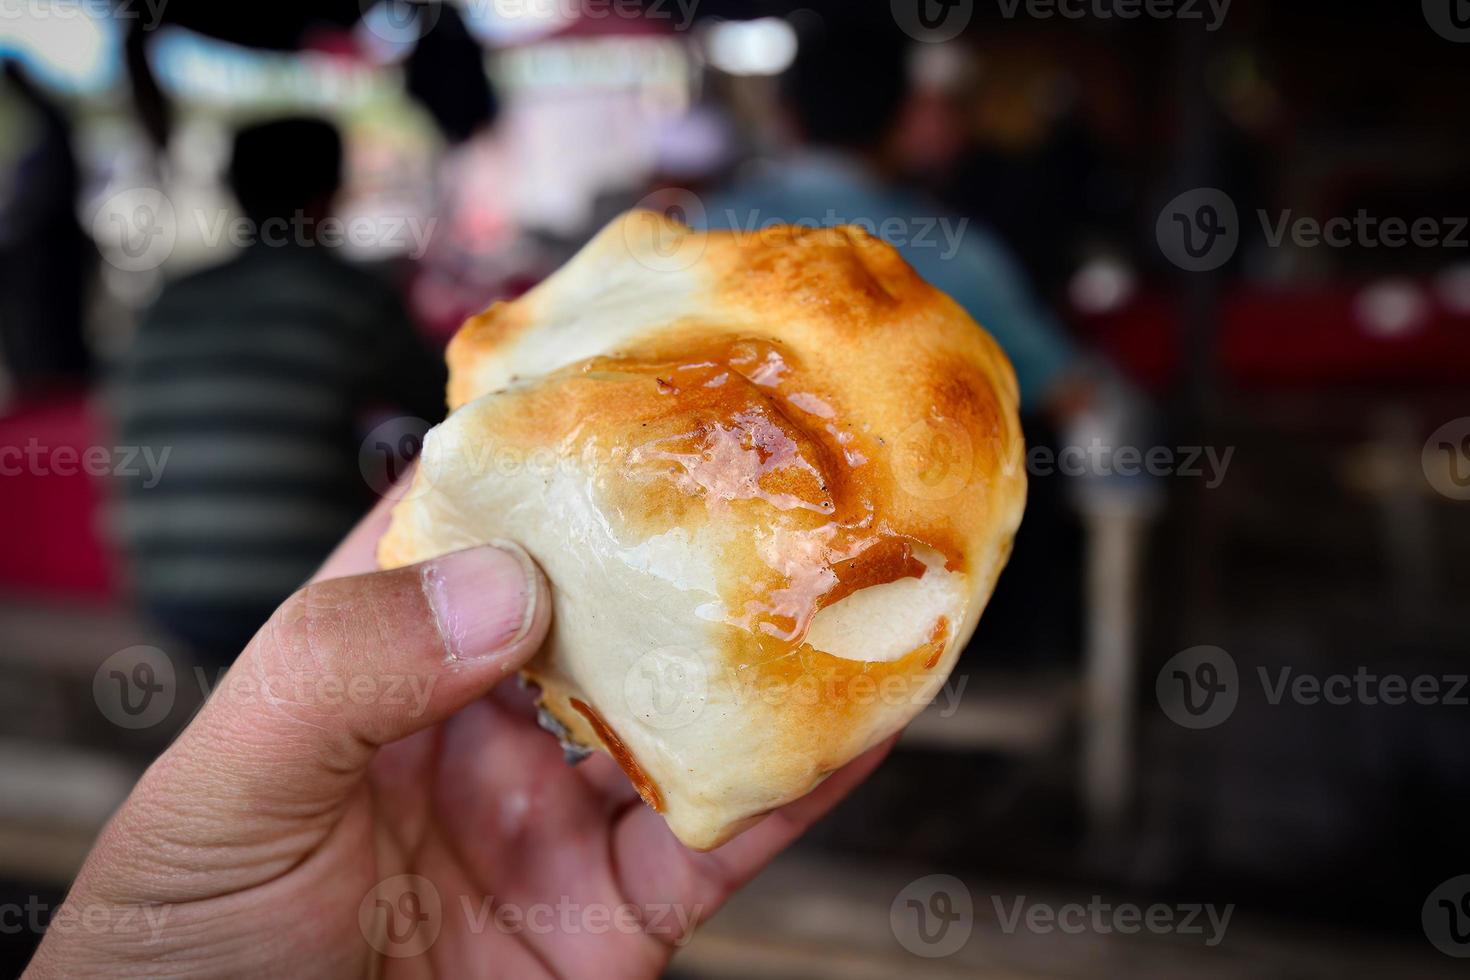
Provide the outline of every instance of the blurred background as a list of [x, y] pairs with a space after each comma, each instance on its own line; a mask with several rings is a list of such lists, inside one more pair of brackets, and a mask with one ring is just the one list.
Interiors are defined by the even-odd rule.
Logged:
[[956, 675], [873, 779], [701, 931], [673, 963], [677, 977], [1460, 976], [1470, 952], [1470, 622], [1470, 128], [1470, 13], [1461, 0], [1390, 4], [1248, 0], [833, 0], [380, 0], [0, 0], [0, 925], [0, 976], [20, 973], [96, 833], [137, 776], [183, 725], [243, 640], [394, 477], [442, 412], [442, 347], [465, 316], [536, 285], [615, 214], [635, 204], [750, 234], [777, 220], [860, 224], [891, 242], [995, 334], [1018, 366], [1028, 435], [1031, 499], [1010, 567]]

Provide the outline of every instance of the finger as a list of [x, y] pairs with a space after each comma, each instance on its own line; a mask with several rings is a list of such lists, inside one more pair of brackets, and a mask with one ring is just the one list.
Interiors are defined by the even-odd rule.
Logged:
[[[734, 891], [746, 883], [787, 846], [835, 806], [878, 767], [897, 739], [895, 735], [838, 770], [808, 795], [769, 814], [750, 829], [713, 851], [702, 853], [689, 850], [675, 838], [659, 815], [643, 805], [627, 811], [614, 830], [613, 848], [623, 896], [637, 906], [670, 905], [682, 910], [677, 921], [695, 924], [710, 917]], [[684, 940], [684, 935], [669, 933], [656, 937], [672, 944]]]
[[431, 727], [480, 697], [530, 659], [544, 639], [551, 607], [544, 578], [523, 550], [509, 542], [449, 554], [416, 566], [310, 584], [282, 605], [251, 643], [175, 748], [165, 756], [164, 772], [188, 798], [205, 801], [210, 822], [224, 828], [243, 815], [273, 834], [306, 816], [330, 822], [334, 808], [351, 794], [378, 747]]

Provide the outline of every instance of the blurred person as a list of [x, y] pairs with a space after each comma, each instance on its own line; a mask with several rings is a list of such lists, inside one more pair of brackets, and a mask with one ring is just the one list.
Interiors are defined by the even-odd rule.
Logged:
[[1015, 366], [1026, 410], [1047, 409], [1066, 417], [1076, 410], [1082, 376], [1078, 351], [1052, 316], [1031, 294], [1024, 274], [1004, 245], [985, 229], [945, 213], [940, 205], [902, 188], [898, 182], [903, 156], [899, 148], [900, 118], [910, 88], [906, 45], [887, 22], [886, 28], [849, 11], [829, 13], [823, 30], [803, 37], [787, 80], [787, 103], [804, 144], [707, 200], [708, 226], [752, 232], [777, 222], [817, 225], [859, 223], [890, 241], [925, 279], [954, 298], [996, 338]]
[[438, 359], [420, 342], [393, 288], [343, 260], [317, 239], [341, 180], [342, 148], [339, 133], [326, 121], [295, 117], [247, 127], [236, 134], [229, 179], [254, 235], [238, 258], [168, 284], [141, 323], [122, 370], [119, 395], [121, 439], [156, 464], [126, 484], [120, 517], [139, 599], [148, 613], [212, 664], [228, 663], [280, 601], [300, 585], [361, 513], [370, 494], [360, 467], [356, 425], [366, 409], [387, 405], [435, 423], [443, 414], [444, 371]]
[[67, 118], [60, 108], [37, 88], [17, 61], [5, 60], [0, 88], [0, 206], [0, 335], [5, 367], [17, 389], [86, 378], [91, 360], [84, 339], [84, 297], [96, 255], [75, 217], [80, 181]]
[[510, 148], [496, 127], [502, 105], [485, 69], [485, 53], [452, 3], [438, 8], [433, 26], [420, 40], [405, 64], [405, 88], [429, 113], [445, 143], [434, 177], [432, 208], [436, 230], [414, 271], [408, 299], [415, 317], [435, 337], [447, 339], [467, 319], [499, 300], [515, 298], [555, 270], [555, 257], [523, 224], [506, 189], [518, 183]]

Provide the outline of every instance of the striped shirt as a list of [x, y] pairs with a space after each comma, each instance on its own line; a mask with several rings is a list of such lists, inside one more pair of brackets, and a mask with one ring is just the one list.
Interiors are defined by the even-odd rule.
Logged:
[[443, 412], [443, 376], [439, 361], [420, 344], [393, 289], [365, 271], [345, 264], [324, 249], [255, 245], [230, 262], [169, 284], [143, 320], [124, 365], [117, 400], [120, 436], [124, 445], [146, 447], [163, 463], [160, 474], [143, 473], [128, 480], [118, 516], [140, 596], [145, 603], [193, 609], [270, 609], [304, 581], [371, 502], [359, 464], [358, 427], [363, 409], [379, 404], [436, 422]]

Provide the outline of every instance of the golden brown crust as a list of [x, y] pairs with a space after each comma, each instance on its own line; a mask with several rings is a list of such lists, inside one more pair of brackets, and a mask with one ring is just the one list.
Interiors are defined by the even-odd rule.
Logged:
[[[1008, 552], [1026, 494], [1015, 377], [996, 344], [956, 304], [922, 280], [890, 246], [854, 228], [695, 233], [644, 211], [616, 221], [561, 273], [517, 301], [499, 304], [467, 323], [449, 349], [452, 416], [440, 441], [464, 457], [478, 447], [547, 452], [561, 469], [537, 483], [521, 471], [501, 481], [457, 458], [421, 475], [427, 491], [402, 505], [380, 552], [385, 564], [408, 562], [476, 535], [519, 534], [552, 576], [561, 628], [528, 674], [543, 688], [543, 705], [578, 742], [607, 748], [690, 846], [714, 846], [756, 813], [806, 792], [826, 774], [901, 725], [938, 689], [971, 631]], [[672, 638], [703, 674], [698, 721], [677, 729], [642, 722], [623, 700], [634, 662]], [[830, 610], [824, 643], [864, 638], [866, 615], [899, 646], [884, 657], [814, 647], [808, 637]], [[913, 599], [872, 612], [852, 603], [882, 587]], [[576, 595], [588, 561], [599, 563], [610, 594]], [[724, 756], [755, 752], [754, 770]], [[616, 647], [589, 650], [594, 635]]]

